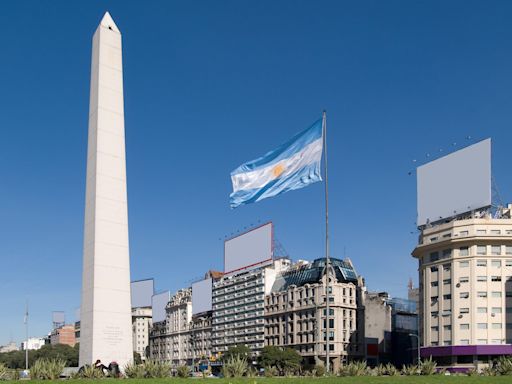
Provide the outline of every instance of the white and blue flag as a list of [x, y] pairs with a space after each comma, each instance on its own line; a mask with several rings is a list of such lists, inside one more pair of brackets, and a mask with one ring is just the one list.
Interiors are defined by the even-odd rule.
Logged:
[[323, 140], [322, 119], [318, 119], [312, 126], [296, 135], [292, 139], [261, 157], [243, 164], [231, 172], [233, 191], [230, 196], [230, 204], [233, 209], [241, 205], [256, 202], [266, 198], [272, 197], [288, 191], [302, 188], [321, 180], [321, 159], [323, 147]]

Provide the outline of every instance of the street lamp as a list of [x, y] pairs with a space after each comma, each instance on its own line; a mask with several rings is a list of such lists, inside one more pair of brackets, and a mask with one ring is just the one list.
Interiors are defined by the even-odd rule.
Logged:
[[420, 353], [420, 338], [418, 334], [410, 333], [408, 334], [410, 335], [408, 336], [417, 338], [417, 364], [420, 364], [420, 358], [421, 360]]

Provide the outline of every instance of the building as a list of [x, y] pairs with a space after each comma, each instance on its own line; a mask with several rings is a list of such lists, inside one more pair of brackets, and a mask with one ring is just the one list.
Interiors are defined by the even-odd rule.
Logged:
[[213, 309], [212, 318], [212, 350], [214, 354], [224, 353], [231, 347], [242, 344], [250, 348], [254, 355], [258, 355], [265, 344], [265, 321], [264, 317], [265, 307], [265, 295], [270, 294], [277, 276], [291, 265], [290, 259], [285, 258], [271, 260], [271, 264], [253, 269], [223, 276], [213, 283], [212, 300]]
[[56, 328], [51, 332], [50, 337], [50, 344], [52, 345], [63, 344], [68, 345], [72, 347], [76, 344], [75, 331], [75, 325], [63, 325], [63, 326]]
[[185, 365], [191, 365], [205, 363], [209, 361], [212, 355], [211, 344], [212, 318], [211, 311], [192, 316], [192, 290], [190, 288], [180, 290], [173, 296], [166, 307], [166, 320], [154, 323], [149, 336], [150, 355], [152, 359], [169, 362], [174, 367]]
[[25, 349], [32, 350], [37, 350], [41, 348], [41, 347], [45, 345], [45, 338], [41, 338], [33, 337], [27, 340], [22, 342], [21, 345], [21, 350], [27, 350]]
[[383, 364], [390, 362], [391, 358], [392, 311], [392, 307], [388, 302], [390, 298], [388, 292], [368, 292], [364, 291], [362, 295], [363, 299], [361, 305], [364, 305], [364, 319], [365, 355], [368, 365], [372, 367], [382, 363]]
[[[331, 290], [329, 316], [326, 312], [325, 259], [315, 259], [312, 263], [300, 262], [279, 274], [274, 283], [271, 292], [265, 297], [265, 345], [294, 348], [305, 358], [306, 365], [324, 364], [326, 360], [326, 339], [329, 338], [329, 349], [330, 361], [334, 370], [349, 358], [362, 358], [362, 333], [358, 332], [358, 321], [362, 321], [358, 307], [358, 290], [363, 281], [358, 277], [350, 260], [331, 259]], [[329, 335], [326, 334], [327, 322], [329, 320]]]
[[399, 298], [390, 298], [387, 303], [392, 307], [391, 320], [391, 361], [397, 368], [417, 362], [418, 342], [418, 319], [416, 302], [412, 300]]
[[19, 349], [15, 342], [12, 341], [7, 344], [7, 345], [4, 346], [0, 346], [0, 353], [6, 353], [19, 350]]
[[421, 319], [420, 335], [422, 344], [421, 353], [423, 357], [431, 356], [442, 366], [465, 369], [472, 367], [480, 368], [499, 356], [512, 354], [512, 221], [510, 213], [512, 207], [509, 204], [508, 208], [500, 209], [493, 215], [486, 211], [478, 211], [442, 222], [436, 225], [422, 226], [418, 244], [411, 254], [419, 261], [420, 301], [419, 311]]
[[149, 337], [150, 329], [152, 325], [152, 307], [145, 307], [143, 308], [132, 308], [132, 319], [133, 351], [139, 354], [142, 360], [144, 360], [148, 357], [149, 353]]

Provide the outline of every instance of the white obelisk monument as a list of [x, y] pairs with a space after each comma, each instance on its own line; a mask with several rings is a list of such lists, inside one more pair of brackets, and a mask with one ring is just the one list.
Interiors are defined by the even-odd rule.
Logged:
[[130, 287], [130, 274], [125, 151], [121, 33], [108, 12], [104, 16], [93, 37], [90, 95], [85, 216], [84, 231], [80, 345], [79, 360], [80, 366], [93, 363], [98, 359], [107, 366], [111, 361], [116, 361], [121, 368], [133, 359]]

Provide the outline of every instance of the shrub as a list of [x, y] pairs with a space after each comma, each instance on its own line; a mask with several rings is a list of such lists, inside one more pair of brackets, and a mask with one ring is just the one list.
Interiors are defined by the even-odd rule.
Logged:
[[30, 370], [30, 375], [32, 379], [47, 380], [55, 380], [59, 378], [64, 369], [65, 365], [65, 361], [61, 359], [38, 359], [33, 365]]
[[144, 377], [151, 378], [165, 378], [170, 376], [170, 365], [167, 363], [148, 359], [148, 360], [144, 361], [143, 365], [144, 371]]
[[98, 369], [93, 365], [86, 364], [77, 372], [73, 374], [71, 378], [75, 379], [76, 378], [95, 379], [99, 379], [104, 377], [104, 376], [103, 372], [99, 369]]
[[11, 376], [9, 371], [7, 367], [2, 363], [0, 363], [0, 380], [7, 380], [11, 378], [10, 376]]
[[278, 375], [278, 369], [274, 366], [268, 366], [264, 368], [264, 373], [265, 377], [273, 377]]
[[393, 364], [389, 363], [385, 366], [385, 374], [391, 376], [395, 376], [400, 375], [400, 373], [399, 371]]
[[413, 364], [409, 365], [403, 365], [402, 369], [401, 371], [403, 375], [409, 376], [418, 375], [419, 373], [419, 369], [417, 365]]
[[466, 373], [467, 375], [468, 376], [478, 376], [479, 374], [478, 370], [474, 368], [469, 369]]
[[483, 368], [481, 372], [482, 376], [496, 376], [496, 372], [492, 367], [488, 366], [488, 367]]
[[420, 374], [423, 375], [427, 375], [427, 376], [435, 374], [436, 372], [437, 362], [433, 361], [431, 357], [429, 357], [429, 359], [421, 361], [419, 368], [420, 368]]
[[498, 361], [495, 367], [495, 370], [498, 375], [512, 375], [512, 359], [511, 357], [501, 356], [498, 360]]
[[341, 376], [362, 376], [366, 375], [368, 371], [366, 362], [362, 361], [355, 361], [347, 364], [341, 367], [340, 368], [338, 374]]
[[188, 366], [184, 365], [177, 367], [177, 376], [181, 378], [187, 378], [189, 377], [189, 373], [190, 371]]
[[126, 377], [131, 378], [144, 378], [145, 376], [145, 370], [143, 365], [139, 365], [131, 363], [128, 363], [124, 368], [124, 373]]
[[326, 372], [325, 366], [324, 365], [317, 364], [314, 368], [314, 372], [315, 376], [320, 377], [324, 376]]
[[244, 376], [248, 369], [247, 360], [246, 358], [239, 355], [232, 357], [225, 362], [222, 370], [224, 377], [230, 378], [231, 377], [236, 378]]

